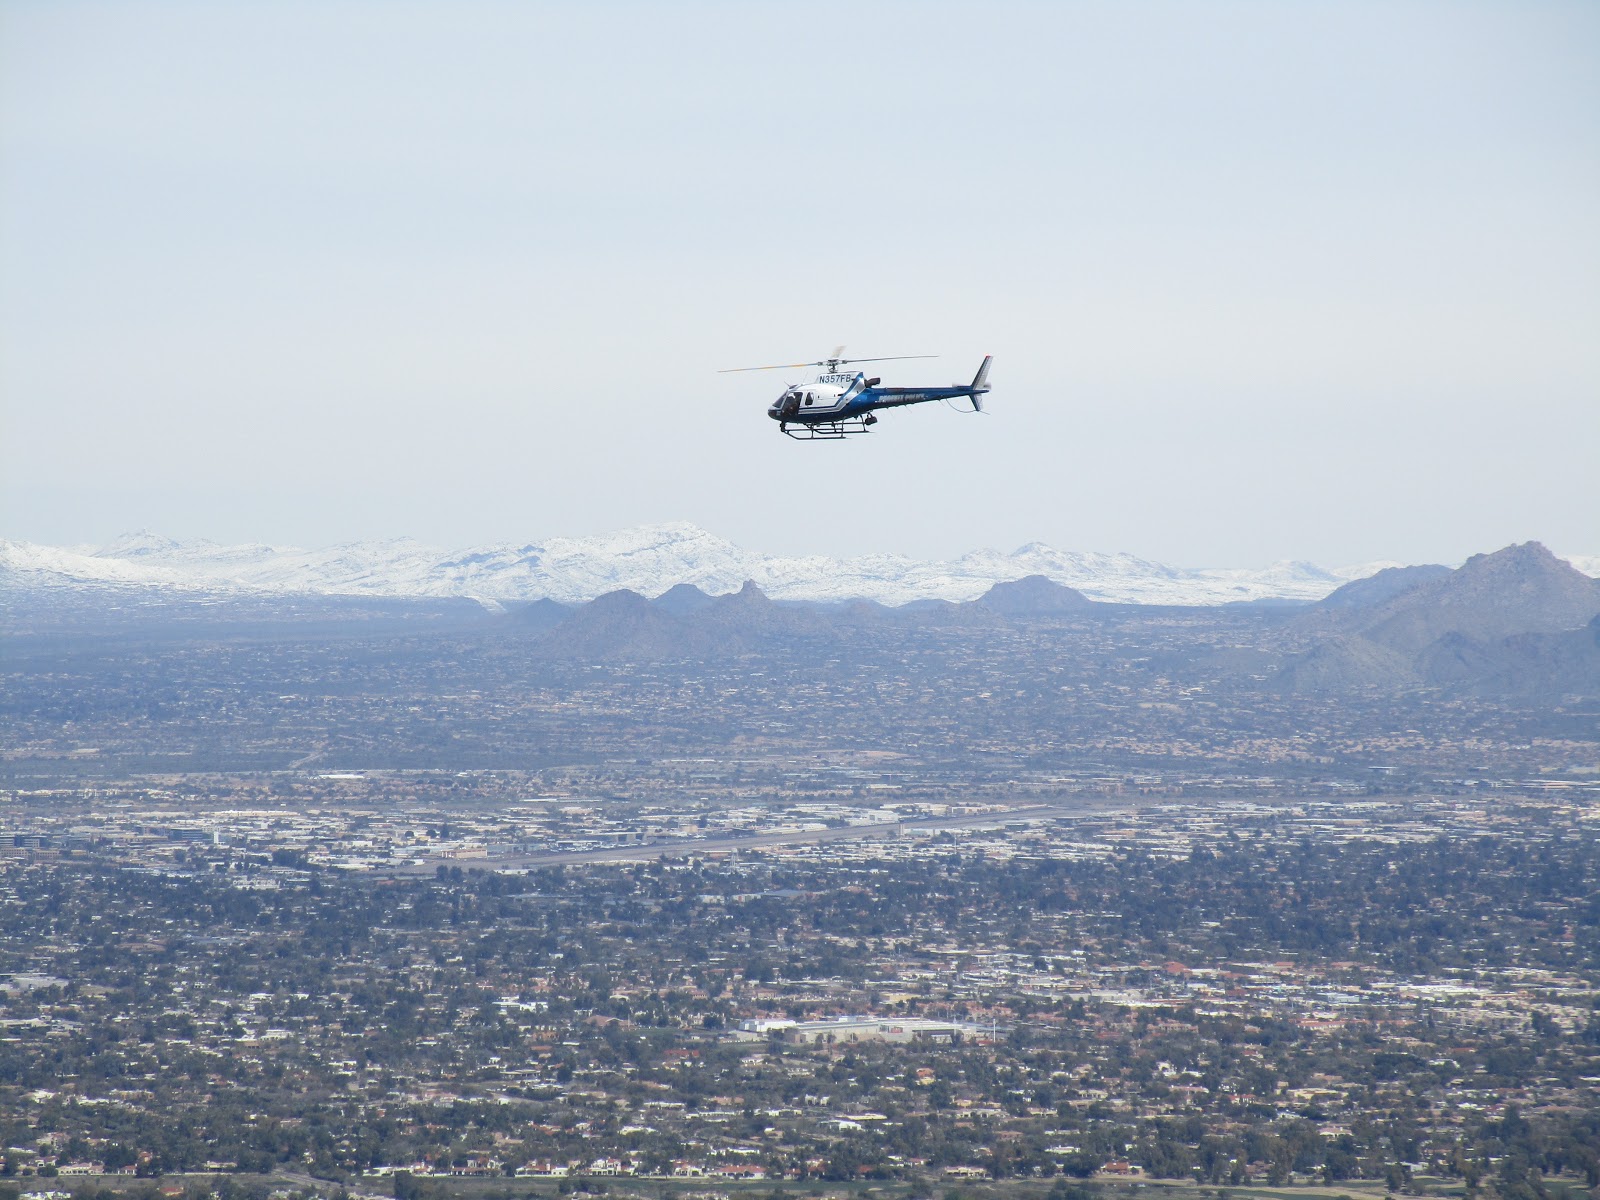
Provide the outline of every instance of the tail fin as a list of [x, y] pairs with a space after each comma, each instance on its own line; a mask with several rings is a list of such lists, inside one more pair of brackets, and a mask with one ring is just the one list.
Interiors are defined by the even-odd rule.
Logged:
[[988, 375], [992, 361], [992, 357], [986, 355], [971, 384], [971, 396], [975, 411], [982, 411], [982, 397], [991, 389], [988, 380]]

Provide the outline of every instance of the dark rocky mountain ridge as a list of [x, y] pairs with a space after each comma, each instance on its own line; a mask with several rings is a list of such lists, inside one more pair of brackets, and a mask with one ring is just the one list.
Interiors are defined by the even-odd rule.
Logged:
[[1297, 625], [1313, 645], [1286, 660], [1278, 673], [1277, 684], [1290, 690], [1336, 691], [1344, 689], [1420, 685], [1473, 691], [1506, 690], [1522, 695], [1600, 694], [1600, 667], [1585, 629], [1600, 615], [1600, 582], [1585, 575], [1535, 541], [1472, 557], [1457, 570], [1410, 568], [1377, 575], [1342, 588], [1332, 596]]
[[655, 607], [674, 616], [686, 616], [700, 610], [713, 603], [715, 598], [692, 583], [679, 583], [655, 598], [652, 602]]
[[976, 603], [994, 612], [1007, 616], [1025, 616], [1071, 612], [1081, 612], [1095, 603], [1081, 592], [1051, 580], [1044, 575], [1030, 575], [1019, 580], [994, 584]]
[[1445, 577], [1452, 573], [1452, 567], [1436, 564], [1384, 568], [1373, 575], [1354, 580], [1340, 587], [1315, 605], [1318, 609], [1366, 609], [1375, 607], [1424, 583]]
[[[1248, 624], [1247, 640], [1191, 660], [1188, 671], [1267, 679], [1278, 690], [1321, 693], [1426, 688], [1468, 692], [1505, 691], [1524, 697], [1600, 694], [1600, 654], [1592, 621], [1600, 615], [1600, 583], [1580, 573], [1535, 542], [1473, 557], [1460, 568], [1426, 567], [1393, 569], [1350, 585], [1314, 612], [1259, 612]], [[1149, 610], [1100, 604], [1040, 575], [997, 585], [976, 601], [913, 604], [897, 609], [869, 603], [842, 605], [772, 601], [751, 581], [735, 593], [715, 597], [684, 585], [650, 602], [633, 592], [615, 592], [577, 608], [569, 618], [537, 638], [533, 653], [566, 660], [709, 659], [802, 645], [829, 646], [882, 629], [956, 631], [1019, 621], [1054, 623], [1066, 638], [1085, 621], [1158, 622], [1187, 610]]]
[[1559, 632], [1581, 627], [1600, 612], [1600, 580], [1591, 579], [1534, 541], [1475, 556], [1448, 575], [1425, 580], [1364, 612], [1357, 625], [1363, 636], [1402, 651], [1418, 652], [1446, 634], [1459, 633], [1480, 641], [1529, 632]]

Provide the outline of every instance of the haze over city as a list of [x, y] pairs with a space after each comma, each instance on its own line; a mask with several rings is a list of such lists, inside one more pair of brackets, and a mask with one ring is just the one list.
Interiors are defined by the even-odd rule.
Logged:
[[[941, 556], [1038, 540], [1193, 565], [1446, 560], [1534, 538], [1567, 555], [1600, 553], [1600, 347], [1600, 85], [1592, 68], [1600, 14], [1587, 4], [1074, 4], [779, 6], [9, 4], [0, 16], [0, 382], [4, 536], [56, 544], [106, 542], [126, 530], [307, 545], [405, 534], [446, 546], [588, 534], [648, 522], [690, 520], [761, 552]], [[968, 380], [984, 352], [996, 355], [989, 414], [974, 418], [931, 407], [888, 414], [872, 436], [838, 445], [791, 445], [763, 414], [787, 375], [716, 375], [719, 368], [820, 358], [842, 342], [856, 355], [939, 354], [937, 361], [883, 364], [889, 383]]]
[[1600, 6], [1567, 1], [759, 3], [12, 0], [0, 21], [0, 1200], [1600, 1200], [1600, 73]]

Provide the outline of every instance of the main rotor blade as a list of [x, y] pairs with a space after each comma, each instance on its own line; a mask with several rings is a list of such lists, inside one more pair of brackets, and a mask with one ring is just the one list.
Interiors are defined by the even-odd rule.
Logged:
[[731, 373], [760, 370], [781, 369], [790, 369], [821, 365], [821, 363], [808, 362], [806, 363], [780, 364], [743, 368], [721, 369], [716, 373]]
[[832, 359], [789, 364], [778, 364], [743, 368], [719, 369], [717, 373], [733, 373], [759, 370], [782, 369], [793, 369], [816, 366], [843, 365], [850, 363], [888, 361], [912, 359], [925, 359], [939, 357], [939, 355], [916, 355], [914, 356], [893, 356], [851, 359]]

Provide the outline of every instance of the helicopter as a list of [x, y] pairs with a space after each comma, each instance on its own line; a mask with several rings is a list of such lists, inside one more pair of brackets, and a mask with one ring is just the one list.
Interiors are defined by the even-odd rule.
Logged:
[[797, 440], [838, 440], [853, 434], [867, 433], [878, 420], [876, 410], [940, 400], [971, 399], [973, 412], [982, 412], [982, 397], [991, 390], [987, 379], [993, 356], [985, 356], [971, 383], [917, 388], [881, 386], [881, 378], [841, 371], [842, 366], [860, 363], [932, 358], [938, 355], [893, 356], [851, 359], [842, 358], [842, 345], [829, 358], [815, 362], [728, 369], [718, 373], [820, 367], [822, 371], [811, 384], [786, 385], [782, 394], [767, 408], [768, 417], [779, 422], [780, 432]]

